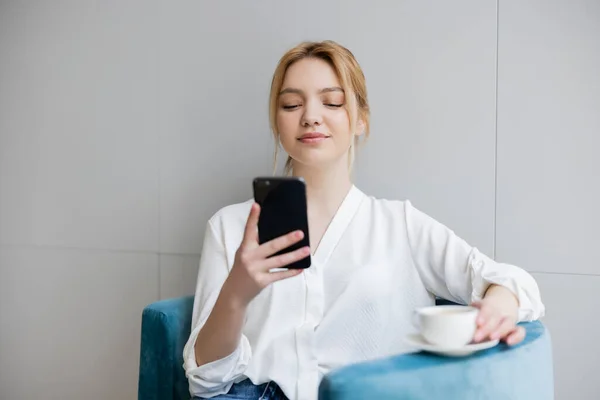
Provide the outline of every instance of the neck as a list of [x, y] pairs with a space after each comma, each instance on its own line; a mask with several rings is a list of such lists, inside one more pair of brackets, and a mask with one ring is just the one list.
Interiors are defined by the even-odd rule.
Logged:
[[334, 165], [329, 165], [325, 167], [316, 167], [304, 165], [298, 163], [294, 164], [293, 175], [304, 178], [307, 189], [307, 202], [309, 208], [319, 213], [334, 214], [348, 193], [352, 186], [346, 160], [343, 159]]

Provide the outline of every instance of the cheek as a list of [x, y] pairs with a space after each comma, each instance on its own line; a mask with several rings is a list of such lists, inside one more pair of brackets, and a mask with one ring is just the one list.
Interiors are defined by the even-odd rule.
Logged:
[[333, 130], [338, 134], [348, 134], [350, 131], [349, 118], [346, 112], [338, 112], [330, 116], [328, 123]]
[[278, 113], [276, 121], [278, 130], [280, 133], [282, 141], [288, 136], [292, 136], [296, 135], [293, 128], [297, 125], [297, 117], [292, 113]]
[[281, 113], [279, 112], [277, 115], [276, 121], [278, 129], [279, 130], [281, 131], [282, 125], [283, 127], [286, 123], [286, 119], [285, 116]]

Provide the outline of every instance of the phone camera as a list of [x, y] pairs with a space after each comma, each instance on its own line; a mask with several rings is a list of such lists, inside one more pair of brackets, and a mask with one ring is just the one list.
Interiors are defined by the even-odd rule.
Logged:
[[265, 181], [265, 185], [268, 186], [270, 185], [270, 181]]

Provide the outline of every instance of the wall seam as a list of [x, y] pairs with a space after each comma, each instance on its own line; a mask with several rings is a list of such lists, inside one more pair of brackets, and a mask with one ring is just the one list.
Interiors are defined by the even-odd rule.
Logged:
[[495, 71], [495, 123], [494, 146], [494, 205], [493, 228], [493, 252], [492, 257], [496, 260], [497, 254], [497, 214], [498, 192], [498, 92], [499, 48], [499, 0], [496, 0], [496, 48]]

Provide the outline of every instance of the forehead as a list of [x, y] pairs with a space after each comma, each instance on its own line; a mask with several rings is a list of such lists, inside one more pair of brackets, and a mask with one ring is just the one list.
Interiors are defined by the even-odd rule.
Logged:
[[298, 88], [306, 91], [313, 90], [317, 90], [328, 87], [341, 86], [338, 78], [333, 68], [324, 60], [313, 58], [307, 58], [296, 62], [287, 69], [282, 89], [291, 88]]

